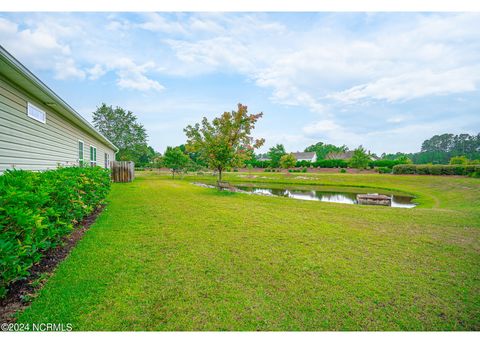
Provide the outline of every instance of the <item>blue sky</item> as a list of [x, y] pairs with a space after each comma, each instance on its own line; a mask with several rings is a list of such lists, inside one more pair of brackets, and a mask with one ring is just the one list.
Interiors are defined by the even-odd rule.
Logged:
[[418, 151], [422, 141], [435, 134], [468, 132], [474, 134], [480, 132], [480, 14], [470, 13], [128, 13], [0, 13], [0, 43], [86, 118], [103, 102], [129, 109], [137, 115], [148, 131], [150, 145], [162, 153], [167, 145], [177, 145], [186, 141], [182, 128], [206, 116], [210, 118], [235, 108], [238, 102], [248, 105], [251, 112], [263, 112], [264, 116], [258, 124], [254, 136], [267, 139], [262, 151], [280, 142], [290, 151], [300, 150], [318, 141], [355, 147], [361, 144], [375, 153]]

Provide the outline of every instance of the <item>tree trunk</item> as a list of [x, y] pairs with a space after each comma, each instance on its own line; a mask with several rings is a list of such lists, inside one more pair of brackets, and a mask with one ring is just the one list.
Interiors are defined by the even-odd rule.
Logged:
[[175, 175], [175, 170], [172, 170], [172, 179], [174, 179]]
[[222, 170], [220, 167], [218, 170], [219, 174], [218, 178], [218, 182], [221, 182], [222, 180]]

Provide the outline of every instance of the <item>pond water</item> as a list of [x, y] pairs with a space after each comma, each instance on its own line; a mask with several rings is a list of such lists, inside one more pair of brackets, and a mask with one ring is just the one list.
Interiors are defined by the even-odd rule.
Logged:
[[[357, 195], [366, 193], [365, 191], [361, 192], [320, 191], [318, 190], [299, 190], [283, 188], [266, 188], [254, 186], [248, 186], [234, 185], [238, 189], [256, 194], [279, 196], [303, 200], [317, 201], [350, 204], [357, 204]], [[417, 204], [412, 203], [413, 197], [409, 196], [383, 193], [378, 193], [392, 197], [391, 207], [414, 208]]]

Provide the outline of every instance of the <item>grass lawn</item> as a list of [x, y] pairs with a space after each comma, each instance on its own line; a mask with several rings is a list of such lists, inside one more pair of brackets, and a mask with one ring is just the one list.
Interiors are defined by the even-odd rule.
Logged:
[[480, 330], [480, 179], [454, 177], [328, 174], [284, 174], [264, 173], [251, 175], [234, 173], [227, 174], [227, 179], [245, 182], [316, 184], [324, 185], [378, 187], [416, 195], [419, 207], [411, 209], [335, 204], [223, 192], [191, 185], [193, 179], [210, 179], [206, 176], [186, 177], [182, 180], [171, 180], [168, 176], [144, 172], [132, 184], [114, 184], [109, 198], [110, 204], [66, 260], [59, 267], [29, 308], [19, 315], [19, 322], [72, 323], [74, 330]]

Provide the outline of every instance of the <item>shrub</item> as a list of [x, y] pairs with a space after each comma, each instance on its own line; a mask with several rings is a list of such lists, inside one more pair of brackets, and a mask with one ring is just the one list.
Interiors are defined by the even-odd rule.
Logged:
[[270, 172], [270, 169], [269, 168], [265, 168], [264, 171], [265, 172]]
[[392, 169], [388, 167], [378, 167], [375, 169], [379, 172], [377, 173], [384, 174], [388, 174], [392, 172]]
[[110, 175], [108, 170], [98, 167], [69, 167], [39, 173], [19, 170], [7, 171], [0, 179], [0, 298], [6, 294], [8, 285], [29, 275], [29, 270], [35, 263], [39, 262], [44, 252], [60, 243], [63, 236], [71, 232], [75, 224], [94, 211], [97, 207], [103, 203], [110, 188]]
[[345, 168], [348, 166], [348, 162], [345, 160], [336, 159], [333, 159], [329, 160], [320, 160], [313, 163], [313, 166], [319, 168], [317, 167], [324, 168]]
[[303, 161], [296, 161], [296, 162], [294, 166], [298, 168], [303, 167], [310, 167], [312, 166], [312, 162], [305, 160], [301, 160]]
[[294, 155], [292, 154], [284, 154], [280, 159], [280, 166], [283, 168], [290, 168], [295, 167], [296, 163], [296, 159]]
[[266, 161], [252, 161], [248, 163], [252, 165], [252, 167], [261, 168], [266, 168], [270, 167], [270, 161], [268, 160]]
[[393, 167], [392, 170], [393, 174], [416, 174], [416, 165], [408, 164], [401, 164]]
[[449, 162], [450, 165], [465, 165], [469, 163], [469, 161], [467, 157], [463, 156], [454, 156], [456, 157], [452, 157]]
[[346, 173], [346, 169], [342, 168], [338, 171], [341, 173]]
[[370, 160], [369, 165], [371, 168], [378, 167], [386, 167], [391, 169], [392, 168], [396, 165], [403, 164], [402, 161], [398, 160], [377, 160], [375, 161], [371, 161]]
[[307, 172], [307, 168], [305, 166], [301, 171], [302, 173], [306, 173]]

